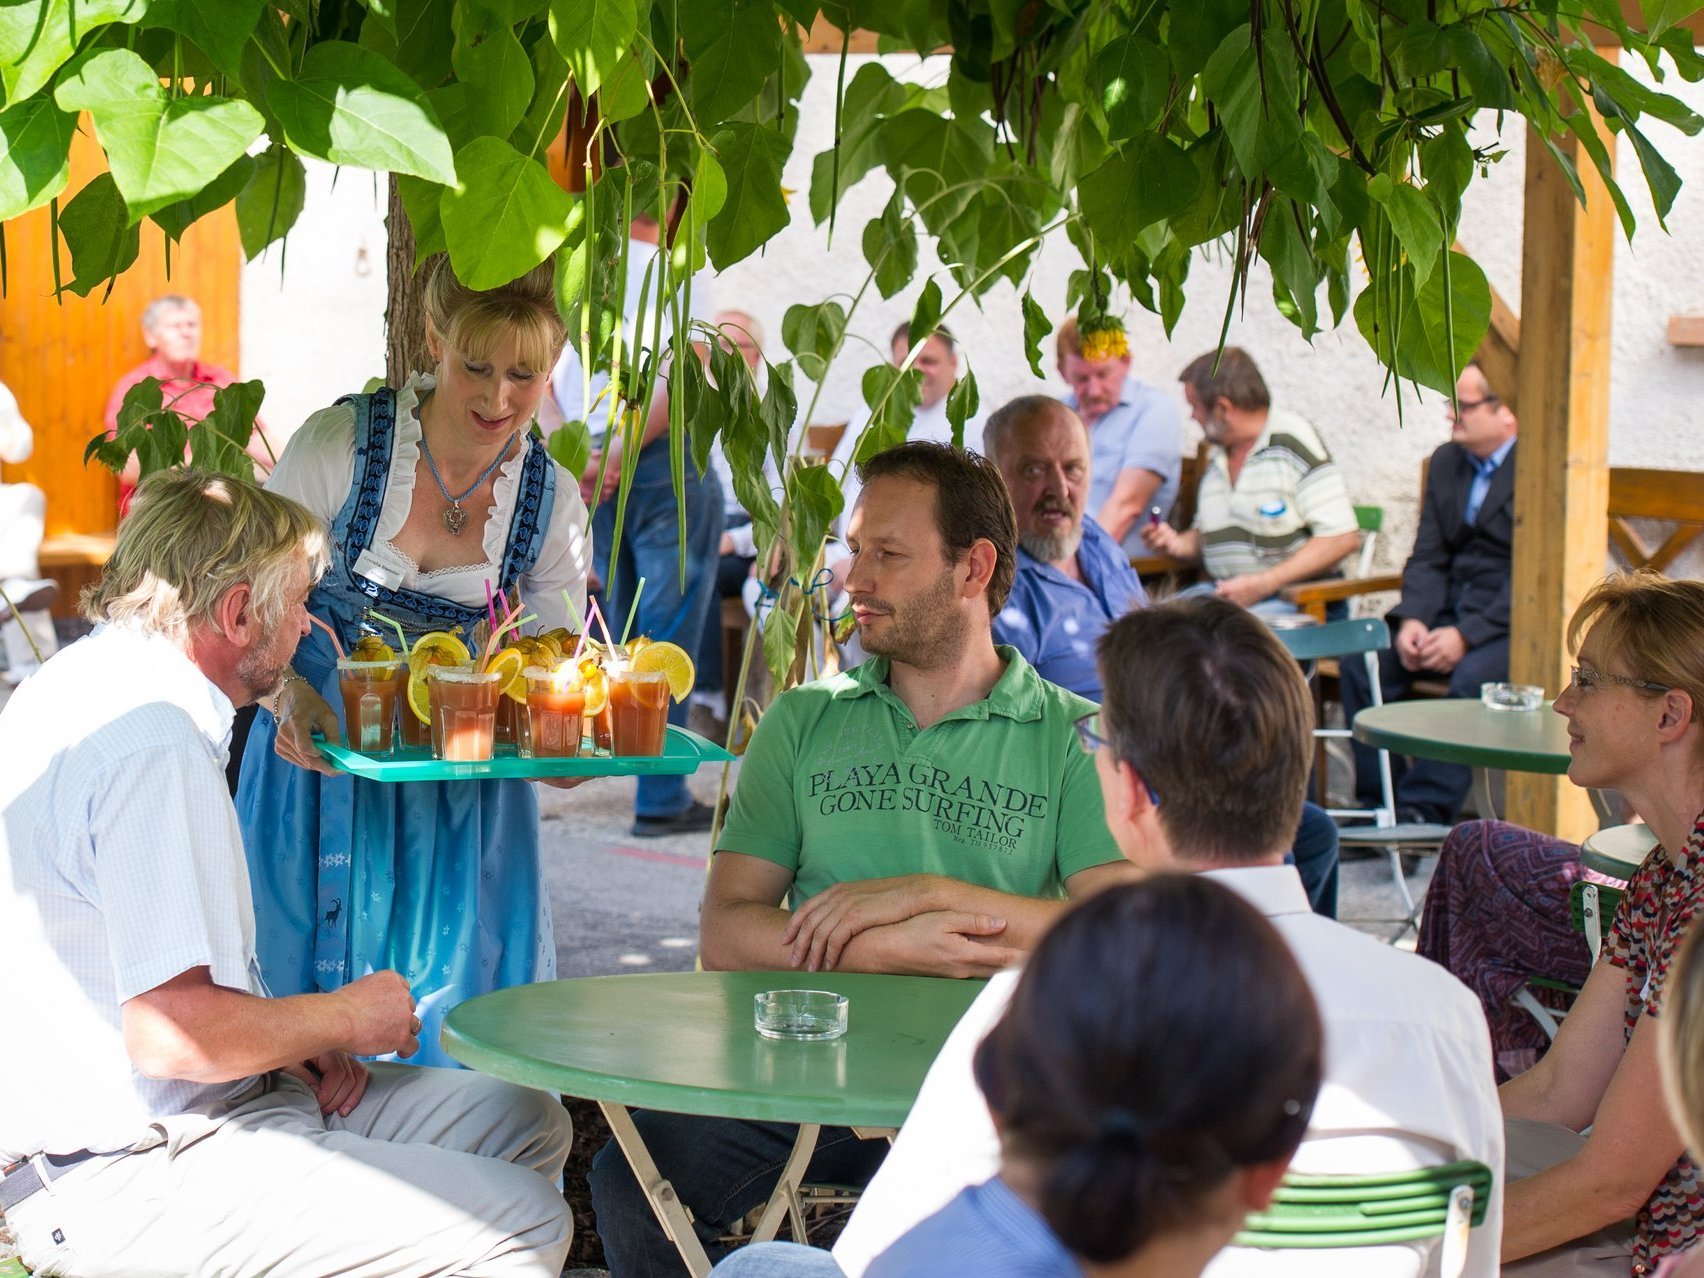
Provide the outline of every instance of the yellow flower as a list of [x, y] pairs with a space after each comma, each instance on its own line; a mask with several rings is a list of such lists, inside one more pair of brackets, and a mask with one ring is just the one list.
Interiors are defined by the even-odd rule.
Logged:
[[1081, 332], [1082, 356], [1086, 361], [1100, 361], [1127, 358], [1130, 353], [1126, 332], [1122, 321], [1109, 316], [1100, 316], [1085, 324]]

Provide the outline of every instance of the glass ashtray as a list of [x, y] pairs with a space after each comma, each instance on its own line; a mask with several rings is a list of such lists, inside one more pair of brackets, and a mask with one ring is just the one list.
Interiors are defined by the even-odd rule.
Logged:
[[1511, 710], [1528, 711], [1540, 709], [1544, 702], [1544, 690], [1541, 686], [1500, 682], [1488, 682], [1481, 685], [1481, 701], [1486, 707], [1497, 710]]
[[760, 992], [754, 996], [754, 1021], [757, 1032], [766, 1038], [796, 1041], [823, 1041], [839, 1038], [847, 1032], [849, 1020], [849, 1001], [846, 996], [819, 990], [782, 989]]

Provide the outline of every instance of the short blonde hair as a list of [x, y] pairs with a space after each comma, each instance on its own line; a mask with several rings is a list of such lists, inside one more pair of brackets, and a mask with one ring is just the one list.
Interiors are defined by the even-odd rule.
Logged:
[[1700, 927], [1693, 925], [1670, 966], [1664, 983], [1658, 1034], [1658, 1052], [1664, 1091], [1669, 1111], [1694, 1158], [1704, 1146], [1704, 941], [1700, 941]]
[[483, 292], [470, 289], [456, 277], [447, 255], [439, 255], [432, 261], [424, 295], [424, 306], [430, 326], [447, 345], [464, 357], [482, 361], [505, 334], [513, 332], [525, 367], [548, 376], [568, 335], [556, 303], [553, 259], [548, 259], [514, 281]]
[[90, 621], [126, 624], [182, 641], [192, 625], [211, 618], [219, 599], [234, 585], [246, 582], [251, 586], [256, 622], [265, 631], [278, 625], [289, 602], [284, 595], [295, 568], [304, 557], [315, 581], [328, 565], [325, 532], [317, 518], [295, 501], [267, 492], [250, 482], [195, 469], [183, 468], [156, 472], [142, 479], [118, 534], [116, 547], [98, 584], [83, 591], [79, 604]]
[[1695, 721], [1704, 722], [1704, 581], [1672, 579], [1649, 569], [1617, 572], [1588, 591], [1568, 624], [1567, 641], [1570, 652], [1577, 653], [1589, 630], [1602, 638], [1603, 650], [1623, 663], [1630, 677], [1661, 684], [1690, 695]]

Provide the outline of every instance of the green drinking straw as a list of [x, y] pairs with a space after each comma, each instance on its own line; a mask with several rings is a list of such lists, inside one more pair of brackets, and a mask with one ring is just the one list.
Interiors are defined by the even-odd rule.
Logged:
[[397, 636], [402, 657], [406, 660], [410, 654], [410, 646], [407, 641], [403, 627], [397, 621], [374, 610], [369, 609], [366, 615], [390, 627]]
[[623, 630], [622, 647], [626, 646], [647, 579], [641, 575], [638, 580], [634, 597]]
[[584, 634], [588, 628], [587, 624], [579, 609], [575, 604], [569, 591], [564, 588], [561, 593], [568, 612], [577, 632]]

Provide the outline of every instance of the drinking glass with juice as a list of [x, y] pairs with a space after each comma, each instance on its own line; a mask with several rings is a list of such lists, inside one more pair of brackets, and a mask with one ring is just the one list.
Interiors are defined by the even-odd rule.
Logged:
[[344, 711], [346, 739], [350, 748], [371, 755], [388, 755], [393, 747], [393, 734], [397, 716], [397, 702], [402, 680], [398, 661], [367, 661], [344, 657], [337, 661], [340, 689]]
[[670, 690], [667, 675], [661, 671], [636, 671], [624, 668], [609, 673], [609, 712], [611, 719], [612, 752], [617, 756], [656, 756], [663, 754]]
[[433, 752], [438, 759], [455, 762], [478, 762], [493, 758], [497, 705], [501, 690], [499, 673], [477, 672], [466, 666], [431, 666], [427, 672]]
[[574, 757], [581, 751], [586, 690], [576, 673], [568, 670], [557, 672], [541, 667], [530, 667], [525, 671], [528, 687], [527, 703], [521, 721], [520, 753], [525, 757], [540, 758]]

